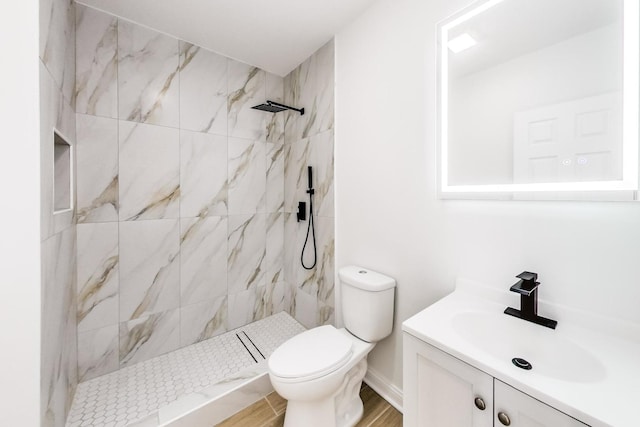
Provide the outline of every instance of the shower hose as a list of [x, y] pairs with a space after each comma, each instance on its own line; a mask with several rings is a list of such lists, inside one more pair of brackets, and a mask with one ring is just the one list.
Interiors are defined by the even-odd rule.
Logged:
[[[309, 167], [309, 187], [307, 191], [309, 195], [309, 219], [307, 231], [305, 241], [302, 249], [301, 256], [301, 263], [304, 269], [309, 270], [313, 269], [316, 265], [317, 261], [317, 250], [315, 232], [314, 222], [313, 215], [313, 197], [314, 191], [311, 185], [311, 167]], [[313, 247], [313, 264], [310, 266], [305, 265], [304, 256], [305, 252], [309, 239], [310, 234], [312, 235]]]

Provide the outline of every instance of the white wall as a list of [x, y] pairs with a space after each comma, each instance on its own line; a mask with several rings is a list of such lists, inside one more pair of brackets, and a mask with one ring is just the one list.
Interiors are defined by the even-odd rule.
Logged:
[[449, 172], [449, 184], [501, 184], [513, 182], [513, 157], [514, 113], [620, 90], [622, 86], [620, 26], [609, 25], [527, 54], [497, 65], [450, 81]]
[[3, 194], [0, 203], [2, 229], [0, 233], [0, 269], [2, 276], [0, 287], [0, 338], [3, 347], [0, 362], [0, 411], [3, 425], [34, 427], [40, 424], [40, 212], [39, 204], [40, 200], [39, 182], [40, 178], [38, 76], [38, 1], [24, 1], [11, 5], [11, 13], [0, 14], [0, 43], [6, 59], [0, 72], [0, 122], [2, 126], [2, 140], [3, 152], [0, 156], [0, 176]]
[[395, 277], [398, 281], [395, 330], [392, 336], [379, 344], [370, 356], [370, 367], [396, 386], [401, 387], [402, 375], [401, 350], [401, 322], [453, 290], [455, 277], [465, 277], [505, 290], [514, 283], [514, 276], [525, 269], [540, 273], [542, 299], [640, 323], [640, 289], [636, 265], [640, 257], [640, 203], [449, 201], [438, 200], [436, 193], [435, 89], [436, 75], [435, 27], [437, 22], [467, 4], [467, 0], [380, 0], [356, 21], [336, 36], [336, 270], [347, 264], [356, 263]]

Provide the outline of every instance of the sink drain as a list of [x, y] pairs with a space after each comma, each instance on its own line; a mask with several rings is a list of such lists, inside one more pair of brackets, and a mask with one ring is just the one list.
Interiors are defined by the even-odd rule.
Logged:
[[516, 367], [527, 370], [531, 370], [532, 369], [532, 365], [526, 360], [521, 358], [514, 358], [513, 357], [512, 362]]

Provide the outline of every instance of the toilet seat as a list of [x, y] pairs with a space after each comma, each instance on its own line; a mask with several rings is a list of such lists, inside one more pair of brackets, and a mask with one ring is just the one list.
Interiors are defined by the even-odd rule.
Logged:
[[327, 375], [345, 365], [350, 359], [353, 353], [353, 341], [330, 324], [311, 329], [290, 339], [274, 351], [268, 362], [270, 373], [285, 382], [302, 382], [312, 380]]

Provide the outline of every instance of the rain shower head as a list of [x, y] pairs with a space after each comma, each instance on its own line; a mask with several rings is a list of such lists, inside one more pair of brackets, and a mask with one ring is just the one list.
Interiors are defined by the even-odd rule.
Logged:
[[271, 112], [272, 113], [276, 113], [287, 110], [291, 110], [299, 112], [302, 115], [304, 115], [304, 108], [299, 109], [282, 104], [272, 101], [267, 100], [265, 103], [251, 107], [251, 108], [263, 111]]
[[265, 103], [252, 107], [254, 109], [265, 111], [273, 113], [277, 113], [286, 110], [286, 108], [280, 107], [273, 105]]

